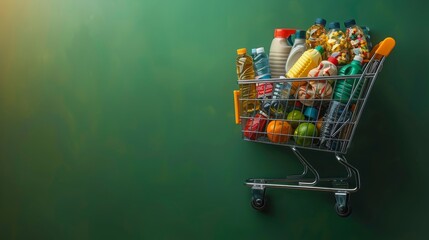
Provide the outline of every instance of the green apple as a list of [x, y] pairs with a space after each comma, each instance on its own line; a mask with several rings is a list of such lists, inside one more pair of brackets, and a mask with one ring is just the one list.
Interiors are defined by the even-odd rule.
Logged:
[[314, 138], [310, 138], [312, 137], [316, 137], [318, 136], [318, 132], [316, 127], [314, 124], [310, 123], [301, 123], [295, 130], [294, 134], [294, 138], [297, 145], [308, 146], [313, 142]]
[[305, 118], [302, 112], [298, 110], [292, 110], [287, 116], [287, 120], [293, 128], [295, 128], [301, 123], [298, 121], [301, 121], [305, 119]]

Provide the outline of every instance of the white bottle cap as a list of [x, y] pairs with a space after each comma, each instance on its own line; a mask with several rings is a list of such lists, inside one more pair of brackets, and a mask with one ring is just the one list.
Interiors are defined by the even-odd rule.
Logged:
[[359, 55], [354, 56], [354, 59], [352, 59], [358, 61], [362, 63], [363, 62], [363, 58]]
[[256, 51], [257, 54], [264, 53], [265, 53], [264, 47], [259, 47], [261, 48], [257, 48]]

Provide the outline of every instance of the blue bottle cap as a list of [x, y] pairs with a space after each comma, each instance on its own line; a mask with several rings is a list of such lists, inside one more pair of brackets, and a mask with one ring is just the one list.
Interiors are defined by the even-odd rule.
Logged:
[[306, 31], [302, 30], [296, 30], [295, 37], [297, 39], [305, 39], [306, 37]]
[[348, 28], [354, 25], [356, 25], [356, 23], [354, 19], [350, 19], [346, 21], [345, 20], [344, 24], [346, 28]]
[[315, 24], [320, 24], [324, 26], [326, 25], [326, 20], [322, 18], [318, 18], [315, 20]]
[[331, 22], [330, 24], [329, 22], [328, 28], [331, 29], [339, 29], [340, 27], [340, 23], [338, 22]]
[[304, 116], [311, 120], [316, 120], [318, 115], [318, 110], [316, 108], [312, 107], [307, 107], [304, 112]]

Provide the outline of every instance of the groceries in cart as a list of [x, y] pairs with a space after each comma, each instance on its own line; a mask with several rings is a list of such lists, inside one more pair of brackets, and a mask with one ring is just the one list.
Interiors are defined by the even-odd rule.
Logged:
[[[329, 31], [325, 30], [326, 20], [319, 17], [307, 31], [296, 29], [275, 29], [268, 56], [264, 47], [253, 48], [249, 57], [245, 48], [237, 49], [236, 69], [240, 87], [239, 104], [240, 108], [239, 113], [240, 119], [243, 126], [243, 135], [245, 139], [253, 141], [323, 149], [337, 151], [343, 148], [348, 144], [357, 116], [354, 110], [362, 104], [364, 99], [360, 92], [365, 85], [365, 78], [343, 78], [345, 76], [362, 74], [363, 62], [369, 58], [369, 51], [364, 31], [352, 20], [345, 21], [346, 30], [341, 30], [339, 22], [332, 22], [328, 25]], [[289, 39], [295, 33], [293, 44]]]
[[[270, 188], [281, 188], [331, 192], [335, 193], [335, 210], [339, 216], [346, 217], [351, 213], [350, 194], [360, 189], [360, 172], [346, 160], [345, 156], [374, 83], [383, 66], [384, 61], [395, 45], [395, 39], [388, 37], [378, 44], [369, 53], [371, 45], [368, 40], [369, 27], [359, 28], [353, 19], [345, 22], [346, 29], [341, 29], [338, 22], [329, 23], [329, 31], [325, 30], [326, 20], [319, 18], [307, 31], [290, 29], [275, 29], [268, 58], [264, 48], [260, 47], [252, 49], [251, 56], [247, 56], [245, 47], [237, 50], [238, 57], [236, 62], [239, 90], [234, 90], [235, 123], [241, 125], [244, 140], [254, 142], [280, 145], [289, 147], [304, 166], [300, 175], [291, 175], [279, 179], [271, 178], [250, 178], [244, 183], [251, 188], [251, 206], [257, 210], [262, 210], [266, 207], [265, 189]], [[336, 160], [345, 168], [347, 174], [331, 177], [322, 177], [317, 170], [300, 152], [299, 148], [335, 153]], [[290, 40], [295, 33], [295, 42]]]

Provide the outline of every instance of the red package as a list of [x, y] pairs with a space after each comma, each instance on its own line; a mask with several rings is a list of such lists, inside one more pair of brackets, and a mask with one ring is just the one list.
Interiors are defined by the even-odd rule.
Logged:
[[253, 118], [249, 118], [246, 123], [245, 125], [244, 132], [244, 136], [249, 139], [251, 140], [255, 140], [263, 134], [264, 129], [267, 122], [267, 116], [265, 113], [261, 112], [256, 114]]

